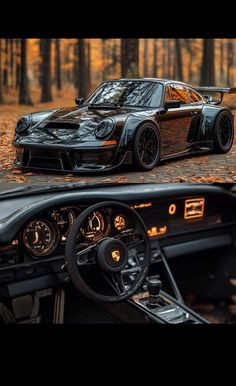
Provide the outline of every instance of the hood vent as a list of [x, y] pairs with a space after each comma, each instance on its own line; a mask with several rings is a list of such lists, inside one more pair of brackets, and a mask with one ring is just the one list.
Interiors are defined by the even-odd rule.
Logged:
[[44, 128], [44, 129], [63, 130], [69, 129], [67, 130], [78, 130], [80, 126], [79, 124], [63, 122], [49, 122]]

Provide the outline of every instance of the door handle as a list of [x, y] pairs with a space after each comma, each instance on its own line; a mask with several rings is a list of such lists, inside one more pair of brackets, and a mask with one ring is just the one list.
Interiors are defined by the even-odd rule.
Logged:
[[192, 116], [197, 115], [199, 113], [196, 111], [194, 111], [190, 113]]

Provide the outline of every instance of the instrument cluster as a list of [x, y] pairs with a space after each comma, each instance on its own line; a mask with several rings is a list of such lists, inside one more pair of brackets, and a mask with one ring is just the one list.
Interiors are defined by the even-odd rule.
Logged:
[[[68, 206], [41, 213], [38, 217], [32, 219], [26, 224], [22, 233], [22, 240], [24, 249], [31, 257], [38, 259], [46, 257], [50, 255], [59, 247], [64, 245], [68, 235], [76, 219], [83, 210], [84, 208], [73, 206]], [[89, 216], [83, 227], [80, 231], [77, 237], [78, 243], [83, 243], [96, 242], [103, 238], [125, 230], [128, 225], [128, 220], [123, 213], [118, 213], [113, 210], [107, 209], [102, 209], [94, 212]]]

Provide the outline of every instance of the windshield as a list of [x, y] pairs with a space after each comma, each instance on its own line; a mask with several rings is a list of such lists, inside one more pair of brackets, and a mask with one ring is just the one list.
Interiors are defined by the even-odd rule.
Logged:
[[111, 81], [104, 83], [86, 100], [86, 104], [96, 105], [103, 104], [110, 104], [126, 106], [147, 107], [156, 107], [160, 106], [162, 95], [162, 84], [155, 82], [149, 81], [129, 80], [131, 81]]

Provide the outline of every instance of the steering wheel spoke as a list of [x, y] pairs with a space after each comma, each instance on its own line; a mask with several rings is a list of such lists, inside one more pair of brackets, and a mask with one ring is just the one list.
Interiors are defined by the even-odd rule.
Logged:
[[96, 264], [95, 259], [95, 250], [97, 246], [97, 244], [95, 244], [90, 246], [76, 253], [77, 265], [80, 266], [91, 265]]

